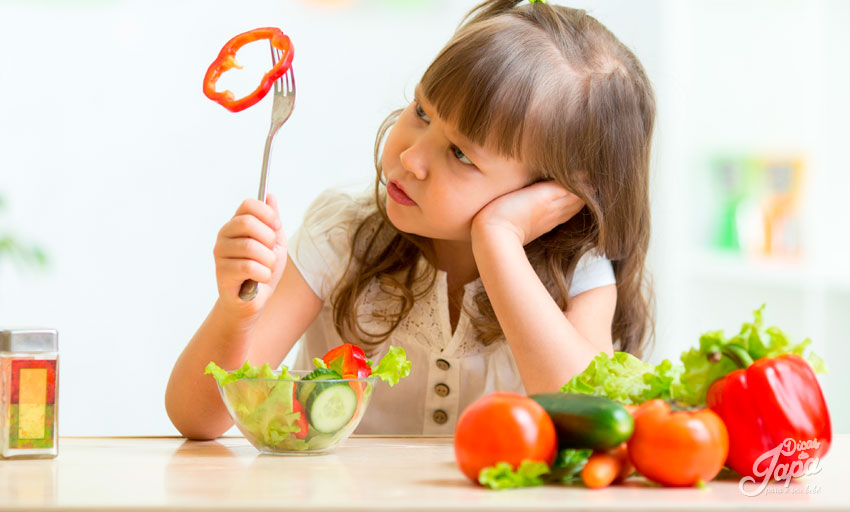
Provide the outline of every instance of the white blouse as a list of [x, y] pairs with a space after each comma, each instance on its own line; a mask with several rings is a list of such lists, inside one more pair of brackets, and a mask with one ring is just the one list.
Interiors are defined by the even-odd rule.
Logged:
[[[463, 304], [455, 331], [451, 333], [446, 273], [438, 269], [434, 286], [429, 294], [416, 302], [408, 314], [371, 359], [378, 362], [391, 345], [403, 348], [412, 364], [410, 375], [391, 388], [383, 382], [378, 383], [366, 412], [355, 433], [362, 434], [408, 434], [452, 435], [459, 415], [470, 403], [485, 394], [496, 391], [510, 391], [524, 394], [525, 390], [509, 345], [503, 337], [486, 346], [478, 341], [467, 311], [478, 311], [473, 297], [483, 288], [480, 278], [464, 285]], [[288, 241], [290, 259], [312, 289], [325, 303], [318, 316], [303, 335], [294, 369], [313, 369], [312, 359], [345, 342], [335, 330], [330, 295], [336, 282], [341, 278], [347, 265], [354, 229], [375, 207], [369, 206], [371, 193], [356, 197], [332, 189], [324, 192], [308, 207], [303, 224]], [[588, 252], [578, 263], [569, 293], [570, 297], [592, 288], [616, 283], [610, 260]], [[374, 281], [367, 288], [358, 313], [362, 325], [370, 332], [384, 332], [384, 324], [372, 317], [371, 313], [393, 303]], [[430, 264], [422, 257], [417, 264], [421, 266]]]

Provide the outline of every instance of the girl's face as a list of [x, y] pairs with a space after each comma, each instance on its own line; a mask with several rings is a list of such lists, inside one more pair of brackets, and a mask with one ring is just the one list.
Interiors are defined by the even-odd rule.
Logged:
[[530, 174], [521, 162], [501, 156], [467, 140], [450, 125], [439, 118], [417, 87], [414, 101], [405, 108], [388, 135], [382, 154], [382, 170], [387, 186], [387, 213], [394, 226], [401, 231], [435, 239], [469, 242], [472, 219], [483, 207], [496, 198], [530, 184]]

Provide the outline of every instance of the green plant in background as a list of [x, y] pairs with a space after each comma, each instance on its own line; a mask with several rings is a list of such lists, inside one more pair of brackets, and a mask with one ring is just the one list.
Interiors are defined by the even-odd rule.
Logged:
[[[0, 265], [7, 259], [18, 265], [26, 265], [39, 268], [45, 268], [48, 264], [48, 258], [44, 251], [38, 246], [26, 244], [18, 239], [15, 234], [6, 232], [0, 228]], [[2, 196], [0, 196], [0, 214], [6, 208]]]

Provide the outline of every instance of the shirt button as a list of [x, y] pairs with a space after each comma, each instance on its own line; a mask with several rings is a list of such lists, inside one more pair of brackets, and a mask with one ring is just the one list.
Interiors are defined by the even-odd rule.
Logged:
[[434, 422], [441, 425], [447, 422], [448, 420], [448, 416], [446, 412], [438, 409], [433, 414], [433, 418]]
[[440, 369], [445, 371], [445, 370], [449, 370], [450, 366], [449, 362], [443, 359], [438, 359], [436, 362], [436, 366]]
[[449, 394], [450, 390], [450, 389], [447, 385], [443, 383], [440, 383], [436, 385], [434, 389], [436, 394], [440, 396], [441, 397], [445, 397]]

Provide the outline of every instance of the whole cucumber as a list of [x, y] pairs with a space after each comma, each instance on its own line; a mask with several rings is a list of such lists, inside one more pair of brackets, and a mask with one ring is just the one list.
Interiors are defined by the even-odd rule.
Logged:
[[616, 447], [630, 438], [634, 427], [633, 418], [621, 404], [606, 398], [589, 395], [557, 392], [537, 394], [529, 396], [543, 407], [553, 421], [558, 437], [559, 449], [570, 448], [590, 448], [596, 450], [608, 450]]

